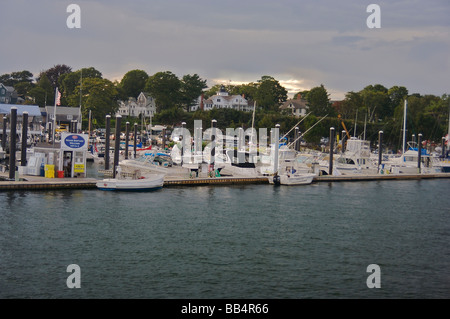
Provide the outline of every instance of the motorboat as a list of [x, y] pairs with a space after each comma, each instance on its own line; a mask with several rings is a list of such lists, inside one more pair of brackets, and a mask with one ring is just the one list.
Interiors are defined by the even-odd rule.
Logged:
[[162, 188], [164, 183], [164, 174], [151, 174], [153, 175], [142, 176], [135, 178], [124, 178], [120, 176], [117, 178], [99, 180], [96, 184], [97, 188], [101, 190], [124, 191], [150, 191], [157, 190]]
[[292, 169], [289, 170], [279, 175], [274, 175], [269, 178], [269, 182], [270, 184], [279, 185], [286, 185], [290, 186], [295, 185], [307, 185], [312, 183], [315, 176], [317, 176], [316, 174], [312, 173], [299, 172], [292, 168]]

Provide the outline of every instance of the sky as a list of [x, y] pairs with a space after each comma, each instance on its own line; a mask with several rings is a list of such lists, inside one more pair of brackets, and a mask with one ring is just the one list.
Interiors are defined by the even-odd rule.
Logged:
[[[28, 70], [35, 75], [58, 64], [67, 64], [74, 71], [84, 67], [93, 67], [102, 72], [104, 78], [120, 81], [126, 72], [136, 69], [144, 70], [150, 75], [162, 71], [169, 71], [179, 76], [197, 74], [211, 86], [217, 84], [238, 84], [255, 82], [267, 75], [274, 77], [288, 90], [290, 96], [299, 91], [307, 90], [323, 84], [333, 100], [342, 100], [347, 92], [361, 90], [368, 85], [381, 84], [388, 88], [396, 85], [405, 87], [412, 93], [441, 95], [450, 93], [450, 0], [396, 0], [392, 1], [330, 0], [131, 0], [69, 0], [0, 0], [0, 75], [17, 71]], [[69, 4], [77, 4], [80, 9], [80, 28], [68, 28], [67, 20], [73, 21], [73, 11], [66, 12]], [[366, 10], [371, 3], [380, 7], [380, 28], [369, 28], [367, 20], [373, 21], [374, 11]]]

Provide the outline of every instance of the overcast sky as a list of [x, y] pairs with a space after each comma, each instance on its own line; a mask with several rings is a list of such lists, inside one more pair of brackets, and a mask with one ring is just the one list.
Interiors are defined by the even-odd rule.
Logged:
[[[450, 0], [369, 1], [353, 0], [161, 0], [91, 0], [87, 1], [39, 0], [0, 0], [0, 74], [28, 70], [35, 75], [57, 64], [66, 64], [77, 70], [83, 67], [94, 67], [110, 80], [120, 80], [126, 72], [135, 69], [145, 70], [150, 76], [159, 71], [171, 71], [179, 77], [195, 73], [207, 81], [209, 86], [219, 83], [230, 83], [234, 84], [255, 82], [265, 75], [271, 75], [292, 93], [324, 84], [333, 99], [343, 99], [346, 92], [360, 90], [370, 84], [381, 84], [387, 87], [398, 85], [407, 87], [410, 93], [441, 95], [450, 91]], [[72, 2], [81, 7], [81, 28], [68, 29], [66, 21], [70, 14], [65, 11]], [[381, 28], [368, 28], [366, 21], [371, 13], [365, 11], [371, 2], [381, 7]]]

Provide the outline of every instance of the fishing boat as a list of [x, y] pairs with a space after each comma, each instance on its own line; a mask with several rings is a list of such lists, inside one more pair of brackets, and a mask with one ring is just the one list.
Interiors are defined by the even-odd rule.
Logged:
[[101, 190], [126, 191], [150, 191], [160, 189], [163, 187], [164, 181], [164, 174], [152, 174], [154, 175], [142, 176], [135, 178], [128, 179], [126, 178], [120, 178], [107, 179], [99, 180], [96, 184], [97, 188]]
[[286, 171], [278, 175], [271, 176], [269, 179], [269, 184], [280, 185], [286, 185], [290, 186], [297, 185], [307, 185], [312, 183], [314, 178], [317, 174], [312, 173], [308, 173], [297, 171], [292, 167], [288, 167]]

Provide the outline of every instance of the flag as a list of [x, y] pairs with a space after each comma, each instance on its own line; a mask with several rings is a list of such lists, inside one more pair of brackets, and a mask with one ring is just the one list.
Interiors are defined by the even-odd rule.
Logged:
[[56, 101], [56, 105], [61, 105], [60, 98], [61, 100], [61, 94], [58, 89], [59, 88], [56, 88], [57, 96]]

